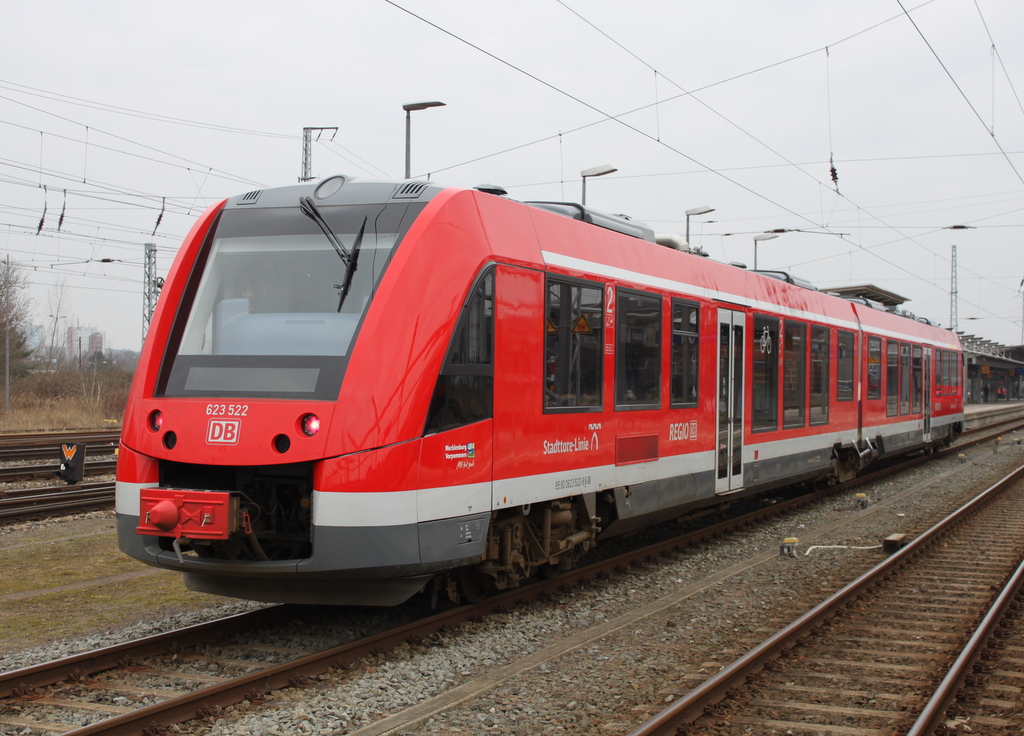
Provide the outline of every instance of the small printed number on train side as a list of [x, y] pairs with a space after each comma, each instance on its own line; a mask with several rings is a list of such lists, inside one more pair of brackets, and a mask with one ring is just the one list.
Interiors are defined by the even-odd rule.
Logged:
[[233, 416], [242, 417], [247, 416], [248, 409], [248, 405], [240, 404], [208, 404], [206, 408], [206, 414], [209, 416]]

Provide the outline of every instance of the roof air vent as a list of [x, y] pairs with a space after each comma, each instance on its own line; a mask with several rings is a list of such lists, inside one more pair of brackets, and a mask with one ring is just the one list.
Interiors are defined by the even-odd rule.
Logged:
[[262, 192], [262, 190], [255, 190], [241, 196], [238, 202], [239, 205], [247, 205], [256, 203]]
[[392, 199], [416, 199], [430, 185], [426, 182], [416, 181], [411, 181], [401, 185], [392, 196]]
[[474, 187], [477, 190], [486, 193], [498, 196], [507, 196], [508, 192], [505, 188], [499, 185], [489, 184], [481, 184]]

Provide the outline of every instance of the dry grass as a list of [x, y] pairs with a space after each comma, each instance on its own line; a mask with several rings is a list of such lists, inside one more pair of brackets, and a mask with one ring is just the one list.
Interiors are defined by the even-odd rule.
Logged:
[[0, 432], [10, 432], [55, 429], [120, 427], [132, 375], [129, 371], [110, 369], [98, 372], [61, 371], [49, 373], [34, 373], [17, 378], [11, 385], [9, 410], [4, 411], [0, 399]]
[[88, 429], [119, 428], [123, 413], [123, 409], [113, 413], [95, 403], [79, 397], [72, 398], [28, 401], [23, 398], [13, 403], [9, 412], [0, 413], [0, 432], [21, 432], [54, 429]]
[[133, 573], [143, 569], [137, 561], [121, 553], [112, 534], [105, 534], [71, 541], [70, 545], [62, 539], [32, 541], [10, 550], [0, 549], [0, 556], [5, 572], [5, 579], [0, 589], [4, 595], [77, 583], [83, 580], [91, 580], [126, 573]]
[[186, 590], [181, 576], [165, 570], [153, 570], [154, 574], [102, 585], [62, 592], [44, 593], [30, 598], [0, 603], [0, 655], [50, 644], [63, 639], [67, 640], [117, 629], [146, 620], [156, 620], [171, 614], [203, 609], [228, 600]]
[[155, 620], [170, 614], [203, 609], [229, 600], [186, 590], [180, 574], [148, 567], [122, 554], [117, 548], [112, 514], [77, 517], [46, 525], [28, 524], [17, 530], [0, 535], [0, 569], [4, 570], [0, 587], [0, 655], [53, 642], [111, 630], [143, 620]]

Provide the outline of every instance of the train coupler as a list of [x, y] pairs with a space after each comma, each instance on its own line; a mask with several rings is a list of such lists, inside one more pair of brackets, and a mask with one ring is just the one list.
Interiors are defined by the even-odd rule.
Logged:
[[[136, 534], [198, 540], [228, 539], [240, 527], [239, 498], [228, 492], [216, 492], [153, 488], [140, 490], [140, 521]], [[240, 522], [248, 523], [247, 513]]]

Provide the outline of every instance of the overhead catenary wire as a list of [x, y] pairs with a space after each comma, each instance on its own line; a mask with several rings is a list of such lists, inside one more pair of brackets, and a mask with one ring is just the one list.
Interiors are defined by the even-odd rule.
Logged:
[[998, 61], [1003, 71], [1006, 80], [1023, 116], [1024, 114], [1024, 105], [1013, 84], [1012, 80], [999, 52], [994, 39], [979, 5], [977, 0], [974, 0], [974, 5], [977, 10], [983, 26], [991, 44], [991, 49], [994, 59]]
[[260, 131], [230, 126], [219, 125], [203, 121], [195, 121], [126, 108], [76, 97], [4, 80], [0, 80], [0, 87], [11, 91], [88, 108], [149, 120], [184, 126], [235, 134], [291, 140], [300, 140], [302, 136], [269, 131]]
[[[829, 150], [830, 150], [829, 165], [830, 174], [836, 195], [850, 202], [848, 197], [843, 197], [838, 188], [838, 173], [835, 165], [832, 138], [831, 111], [831, 89], [829, 67], [829, 44], [823, 47], [825, 53], [826, 65], [826, 83], [828, 122]], [[703, 102], [694, 95], [688, 92], [679, 84], [671, 82], [679, 89], [706, 108], [768, 150], [783, 160], [787, 166], [792, 166], [803, 173], [807, 173], [802, 166], [795, 164], [780, 153], [726, 117]], [[655, 68], [576, 11], [571, 9], [563, 0], [558, 0], [559, 4], [568, 9], [575, 15], [617, 46], [650, 69]], [[932, 254], [932, 251], [879, 218], [871, 212], [857, 205], [858, 213], [865, 212], [889, 229], [893, 230], [901, 235], [901, 239], [910, 241]], [[848, 36], [832, 45], [838, 45], [861, 34], [857, 33]], [[854, 242], [857, 248], [866, 252], [870, 251], [858, 242]], [[891, 22], [903, 16], [895, 15], [887, 19], [884, 23]], [[878, 28], [882, 23], [871, 26], [862, 32]], [[872, 253], [876, 257], [891, 265], [890, 261]], [[914, 8], [916, 10], [931, 3], [927, 2], [919, 5]], [[900, 269], [916, 278], [917, 275], [905, 269]], [[822, 218], [822, 227], [827, 227], [826, 221]], [[819, 181], [820, 186], [824, 184]]]
[[[94, 148], [146, 161], [187, 171], [198, 166], [217, 172], [220, 178], [252, 186], [264, 186], [262, 183], [199, 164], [188, 159], [165, 152], [153, 147], [110, 133], [98, 131], [111, 137], [169, 157], [179, 159], [182, 163], [178, 163], [102, 145], [94, 142], [90, 145]], [[5, 120], [0, 120], [1, 124], [21, 129], [39, 132], [41, 137], [48, 135], [57, 139], [69, 141], [76, 143], [82, 143], [82, 141], [72, 137], [39, 129]], [[74, 122], [52, 113], [48, 113], [66, 122]], [[98, 129], [93, 128], [93, 133]], [[6, 99], [1, 95], [0, 99]]]
[[[416, 13], [400, 5], [394, 0], [385, 0], [388, 4], [496, 61], [554, 91], [623, 126], [632, 131], [653, 141], [655, 137], [622, 119], [629, 113], [615, 115], [604, 111], [573, 94], [504, 59], [472, 42]], [[654, 141], [660, 145], [720, 177], [737, 187], [802, 220], [829, 231], [830, 229], [806, 216], [796, 212], [790, 208], [728, 176], [722, 171], [706, 165], [679, 149], [662, 140]], [[866, 248], [859, 243], [846, 240], [861, 251], [869, 254], [890, 266], [917, 279], [918, 274]], [[865, 209], [865, 213], [875, 220], [886, 225], [903, 238], [927, 251], [932, 256], [932, 251], [872, 213]], [[873, 28], [902, 16], [894, 16], [871, 27]], [[844, 41], [854, 37], [860, 33], [848, 36]], [[792, 58], [801, 58], [807, 54], [801, 54]], [[930, 0], [916, 7], [928, 5]], [[679, 96], [693, 96], [690, 92]], [[771, 64], [760, 68], [770, 68]], [[842, 196], [837, 190], [837, 196]]]
[[[160, 220], [156, 210], [163, 210], [166, 206], [167, 217], [159, 226], [159, 231], [163, 234], [164, 228], [171, 227], [181, 221], [173, 221], [169, 219], [172, 212], [177, 210], [181, 214], [186, 214], [191, 206], [195, 206], [195, 202], [190, 198], [185, 200], [181, 208], [172, 205], [170, 201], [161, 199], [164, 192], [158, 192], [153, 194], [151, 199], [138, 199], [140, 208], [149, 208], [152, 214], [145, 224], [149, 226], [153, 226], [154, 220]], [[817, 214], [809, 215], [810, 219], [820, 222], [825, 222], [830, 225], [835, 229], [839, 230], [844, 228], [832, 221], [832, 216], [828, 215], [829, 209], [827, 192], [822, 192], [824, 203]], [[671, 91], [664, 87], [663, 81], [656, 78], [662, 75], [660, 69], [651, 73], [655, 74], [655, 81], [656, 87], [660, 85], [660, 91], [656, 88], [655, 97], [655, 113], [659, 112], [661, 102], [658, 98], [663, 94]], [[90, 141], [94, 137], [89, 134], [88, 126], [86, 127], [84, 135], [86, 139], [85, 147], [86, 161], [89, 165], [88, 172], [98, 174], [100, 170], [92, 166], [93, 155], [87, 150], [90, 146]], [[77, 158], [73, 165], [61, 167], [73, 172], [80, 180], [86, 178], [81, 175], [80, 167], [83, 162], [81, 158]], [[85, 201], [78, 195], [72, 195], [72, 191], [76, 187], [68, 186], [68, 196], [72, 201], [69, 206], [80, 207]], [[56, 208], [54, 213], [50, 213], [47, 217], [47, 222], [46, 226], [43, 230], [44, 235], [48, 230], [52, 231], [53, 227], [53, 223], [56, 219]], [[120, 217], [120, 213], [109, 216], [102, 214], [97, 210], [95, 220], [99, 221], [105, 219], [113, 221]], [[46, 182], [52, 190], [61, 188], [61, 182], [50, 180], [44, 174], [41, 179]], [[87, 229], [74, 220], [69, 218], [67, 227], [77, 230], [81, 232]], [[197, 166], [195, 175], [197, 182], [202, 179], [207, 170]], [[879, 207], [874, 207], [876, 214], [883, 214], [883, 218], [894, 222], [896, 221], [891, 219], [891, 215], [884, 215]], [[661, 128], [659, 123], [655, 132], [655, 138], [659, 139], [663, 137]], [[53, 147], [51, 139], [46, 141], [47, 149], [47, 155], [50, 156]], [[833, 160], [835, 156], [830, 156], [830, 164], [839, 166], [839, 168], [845, 168], [837, 160]], [[817, 173], [822, 174], [821, 178], [828, 180], [824, 175], [825, 167], [816, 169]], [[870, 228], [881, 227], [887, 227], [873, 222], [865, 226]], [[830, 154], [832, 149], [831, 130], [831, 115], [830, 118], [830, 143], [829, 141]], [[812, 209], [807, 207], [798, 208], [794, 208], [805, 212]], [[842, 53], [836, 58], [837, 64], [842, 62]], [[840, 147], [843, 148], [841, 140], [842, 137], [840, 131], [842, 129], [837, 128], [837, 133], [840, 133]], [[649, 127], [650, 116], [645, 116], [645, 122]], [[914, 231], [902, 228], [902, 232], [906, 233]], [[861, 242], [868, 242], [856, 236], [855, 239]], [[762, 188], [762, 190], [767, 192], [773, 194], [772, 190]], [[837, 199], [839, 209], [845, 209]], [[789, 203], [784, 195], [781, 201]], [[645, 78], [646, 84], [649, 84], [649, 76]], [[776, 164], [780, 166], [787, 166], [790, 164]], [[115, 148], [125, 148], [123, 147], [114, 145]], [[997, 155], [986, 152], [986, 155]], [[40, 213], [37, 208], [36, 217]], [[852, 248], [848, 253], [855, 252]], [[756, 127], [754, 132], [760, 132]], [[102, 155], [98, 160], [102, 162]], [[208, 188], [212, 189], [212, 185], [208, 185]], [[859, 244], [856, 248], [862, 248]], [[212, 183], [213, 179], [211, 176], [210, 180]], [[99, 141], [102, 142], [102, 135]], [[98, 205], [99, 201], [94, 200]], [[819, 146], [819, 150], [824, 147]], [[689, 167], [679, 167], [683, 169]], [[78, 209], [79, 214], [82, 209]], [[79, 114], [74, 116], [81, 117]], [[802, 166], [805, 164], [797, 164]], [[849, 183], [846, 187], [849, 188]], [[204, 199], [202, 201], [209, 201]]]
[[976, 108], [936, 51], [916, 22], [903, 5], [902, 0], [896, 0], [906, 16], [923, 41], [970, 109], [985, 128], [1007, 163], [1019, 181], [1024, 185], [1024, 177], [1018, 169], [995, 135], [994, 130], [989, 128]]
[[[829, 142], [830, 155], [829, 160], [829, 167], [831, 179], [835, 189], [835, 193], [844, 199], [838, 189], [838, 173], [835, 165], [834, 156], [834, 151], [832, 135], [831, 104], [831, 77], [829, 69], [829, 59], [830, 57], [829, 46], [824, 46], [826, 65], [826, 94]], [[566, 8], [617, 46], [627, 52], [631, 56], [642, 63], [657, 74], [657, 70], [619, 42], [576, 11], [571, 9], [563, 0], [558, 0], [559, 4]], [[763, 142], [694, 96], [690, 95], [691, 98], [695, 100], [727, 122], [784, 160], [789, 166], [795, 166], [793, 163]], [[904, 234], [900, 233], [902, 240], [907, 240], [923, 248], [923, 246], [911, 237]], [[916, 273], [912, 273], [902, 269], [906, 272], [911, 274], [915, 280], [919, 280], [928, 283], [927, 279], [921, 279]], [[888, 229], [892, 229], [898, 233], [901, 231], [888, 224], [883, 224]], [[674, 82], [671, 82], [679, 89], [686, 91], [682, 86]], [[858, 243], [855, 243], [859, 249], [866, 251], [871, 249], [866, 249]], [[838, 197], [832, 209], [838, 204], [839, 199]], [[894, 20], [901, 16], [894, 16], [889, 20]], [[823, 227], [827, 227], [827, 221], [823, 221]], [[858, 206], [857, 209], [860, 213], [863, 209]], [[802, 171], [801, 167], [796, 167], [797, 169]], [[925, 248], [930, 253], [934, 253], [928, 249]], [[881, 260], [888, 262], [886, 258]], [[922, 7], [920, 4], [916, 9]], [[871, 212], [871, 217], [875, 217]], [[878, 222], [883, 222], [879, 218]], [[979, 276], [977, 278], [987, 278]], [[985, 308], [978, 307], [980, 310]], [[975, 4], [977, 8], [976, 0]]]

